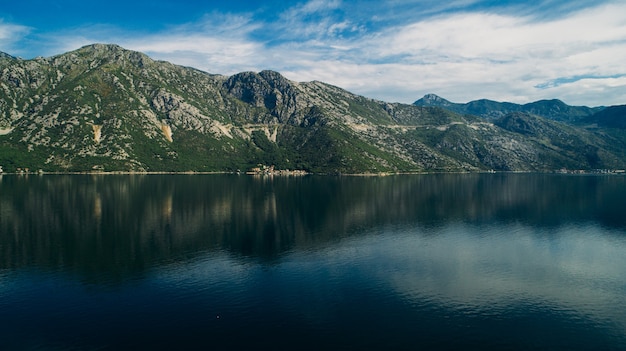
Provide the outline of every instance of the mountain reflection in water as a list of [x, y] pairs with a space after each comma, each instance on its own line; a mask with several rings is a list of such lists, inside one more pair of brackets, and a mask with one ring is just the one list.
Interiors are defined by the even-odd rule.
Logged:
[[[385, 334], [371, 345], [388, 348], [391, 337], [399, 343], [394, 347], [410, 349], [411, 330], [427, 328], [432, 335], [422, 346], [466, 346], [470, 340], [480, 345], [536, 347], [539, 341], [548, 339], [547, 347], [599, 345], [614, 348], [626, 346], [626, 309], [621, 304], [626, 288], [626, 212], [622, 203], [626, 195], [626, 178], [619, 176], [575, 176], [524, 174], [449, 174], [377, 177], [257, 177], [224, 175], [91, 175], [0, 176], [0, 299], [0, 311], [19, 315], [14, 303], [30, 303], [27, 297], [19, 297], [21, 281], [30, 274], [59, 274], [99, 292], [105, 286], [123, 290], [142, 280], [154, 296], [173, 296], [172, 286], [195, 306], [187, 314], [220, 301], [249, 323], [258, 320], [268, 304], [284, 323], [291, 324], [293, 337], [307, 337], [312, 330], [326, 335], [327, 340], [358, 347], [357, 333], [363, 333], [365, 313], [381, 321], [368, 321]], [[445, 337], [448, 330], [458, 333], [458, 345]], [[242, 325], [220, 331], [230, 336]], [[184, 306], [172, 304], [169, 309], [186, 311]], [[593, 334], [581, 334], [580, 330], [601, 330]], [[329, 345], [311, 343], [311, 349]], [[536, 335], [536, 340], [527, 340], [528, 333]], [[178, 316], [192, 323], [196, 318]], [[85, 294], [68, 287], [72, 294]], [[334, 317], [337, 325], [327, 325]]]

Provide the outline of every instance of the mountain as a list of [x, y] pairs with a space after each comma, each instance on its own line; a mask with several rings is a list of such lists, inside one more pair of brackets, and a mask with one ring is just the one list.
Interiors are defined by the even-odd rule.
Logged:
[[273, 165], [278, 169], [300, 169], [316, 173], [448, 172], [492, 170], [521, 171], [546, 171], [560, 169], [626, 168], [624, 139], [597, 129], [589, 130], [529, 115], [506, 115], [494, 120], [456, 113], [440, 107], [425, 107], [380, 101], [363, 97], [322, 82], [293, 82], [274, 71], [244, 72], [229, 76], [213, 74], [152, 59], [144, 54], [124, 49], [116, 45], [93, 44], [58, 56], [25, 60], [3, 55], [0, 61], [0, 164], [6, 172], [23, 169], [64, 172], [87, 171], [226, 171], [247, 170], [260, 164]]
[[441, 107], [460, 114], [468, 114], [478, 116], [492, 120], [514, 112], [518, 112], [529, 113], [553, 120], [574, 123], [601, 111], [605, 107], [600, 107], [592, 108], [584, 106], [570, 106], [561, 101], [556, 99], [550, 100], [543, 100], [521, 105], [508, 102], [500, 102], [484, 99], [472, 101], [464, 104], [460, 103], [453, 103], [434, 94], [428, 94], [413, 103], [418, 106]]
[[620, 105], [616, 106], [611, 106], [595, 114], [584, 119], [582, 122], [595, 124], [600, 127], [611, 128], [626, 129], [626, 105]]
[[10, 55], [3, 52], [0, 52], [0, 59], [15, 59], [14, 57]]

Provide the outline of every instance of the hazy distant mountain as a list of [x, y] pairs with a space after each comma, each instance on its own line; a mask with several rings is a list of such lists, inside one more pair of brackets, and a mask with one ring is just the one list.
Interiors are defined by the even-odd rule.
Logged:
[[246, 170], [259, 164], [274, 165], [281, 169], [302, 169], [313, 172], [338, 173], [508, 170], [523, 171], [542, 171], [558, 169], [626, 168], [625, 145], [622, 135], [601, 130], [588, 130], [530, 115], [501, 113], [490, 120], [444, 109], [385, 102], [366, 98], [322, 82], [294, 82], [273, 71], [245, 72], [229, 76], [217, 75], [154, 60], [143, 54], [112, 45], [93, 44], [55, 57], [24, 60], [3, 54], [0, 60], [0, 164], [6, 172], [25, 168], [48, 171], [225, 171]]
[[595, 114], [584, 119], [583, 122], [588, 123], [594, 123], [600, 127], [626, 129], [626, 105], [618, 105], [609, 107]]
[[484, 99], [472, 101], [467, 103], [453, 103], [434, 94], [428, 94], [413, 103], [417, 106], [441, 107], [457, 113], [474, 115], [489, 119], [493, 119], [498, 118], [513, 112], [521, 112], [528, 113], [554, 120], [573, 123], [600, 111], [605, 107], [598, 107], [592, 108], [584, 106], [570, 106], [559, 100], [543, 100], [521, 105], [508, 102], [498, 102]]

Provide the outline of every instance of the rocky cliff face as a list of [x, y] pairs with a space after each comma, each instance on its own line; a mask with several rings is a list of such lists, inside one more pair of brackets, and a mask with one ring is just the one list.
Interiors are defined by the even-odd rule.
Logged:
[[[329, 173], [348, 172], [474, 171], [491, 169], [532, 171], [561, 168], [624, 167], [623, 156], [615, 146], [624, 145], [619, 139], [573, 127], [563, 128], [558, 124], [540, 128], [531, 135], [507, 122], [495, 123], [476, 117], [460, 115], [441, 108], [394, 104], [369, 99], [321, 82], [294, 83], [274, 71], [246, 72], [226, 77], [153, 60], [143, 54], [112, 45], [94, 44], [59, 56], [22, 61], [7, 54], [0, 55], [0, 164], [8, 171], [25, 168], [53, 171], [128, 170], [137, 171], [229, 171], [249, 168], [261, 163], [283, 168]], [[580, 149], [576, 143], [569, 146], [561, 141], [569, 137], [593, 146]], [[562, 135], [542, 131], [562, 128]], [[595, 150], [597, 157], [586, 157]]]
[[264, 122], [271, 123], [285, 123], [298, 125], [301, 120], [296, 114], [300, 109], [298, 105], [297, 98], [298, 94], [294, 83], [290, 82], [282, 76], [276, 72], [268, 71], [263, 71], [259, 73], [247, 72], [237, 74], [229, 78], [223, 85], [227, 92], [242, 101], [257, 107], [266, 109], [272, 117]]

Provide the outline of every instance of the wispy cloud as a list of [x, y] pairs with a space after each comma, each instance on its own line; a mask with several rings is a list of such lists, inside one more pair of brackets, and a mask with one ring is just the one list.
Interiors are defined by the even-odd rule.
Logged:
[[24, 26], [9, 23], [5, 23], [1, 18], [0, 21], [0, 51], [6, 51], [11, 54], [19, 54], [21, 53], [19, 48], [16, 44], [20, 42], [31, 30], [31, 28]]
[[253, 22], [249, 15], [238, 15], [214, 13], [207, 15], [198, 23], [184, 25], [171, 29], [164, 33], [159, 33], [138, 38], [133, 37], [121, 39], [122, 45], [140, 51], [152, 54], [158, 58], [164, 59], [217, 73], [229, 74], [244, 70], [257, 69], [256, 63], [260, 53], [265, 50], [263, 43], [250, 39], [251, 33], [260, 28], [260, 24]]
[[331, 11], [340, 8], [341, 4], [341, 0], [310, 0], [310, 1], [302, 3], [293, 7], [281, 14], [281, 18], [285, 19], [294, 18], [301, 18], [304, 16]]
[[346, 36], [350, 36], [363, 31], [363, 27], [359, 25], [349, 18], [345, 12], [345, 8], [341, 1], [337, 0], [312, 0], [296, 6], [285, 11], [278, 16], [278, 21], [267, 23], [264, 29], [268, 30], [271, 36], [268, 36], [271, 42], [298, 41], [298, 42], [315, 41], [326, 41]]
[[[484, 12], [458, 13], [387, 29], [364, 43], [361, 47], [368, 55], [360, 55], [371, 60], [395, 62], [405, 68], [394, 72], [406, 74], [409, 67], [413, 72], [414, 82], [405, 87], [413, 91], [434, 90], [449, 98], [465, 101], [472, 98], [476, 91], [481, 91], [487, 97], [523, 102], [533, 99], [546, 97], [546, 93], [581, 103], [580, 94], [574, 94], [575, 87], [579, 82], [574, 81], [569, 84], [563, 84], [541, 91], [535, 88], [543, 83], [564, 77], [579, 76], [614, 76], [626, 72], [626, 24], [621, 14], [626, 13], [626, 4], [611, 4], [573, 13], [566, 18], [538, 21], [533, 17], [517, 17]], [[613, 99], [624, 98], [624, 86], [617, 90], [606, 86], [605, 94]]]

